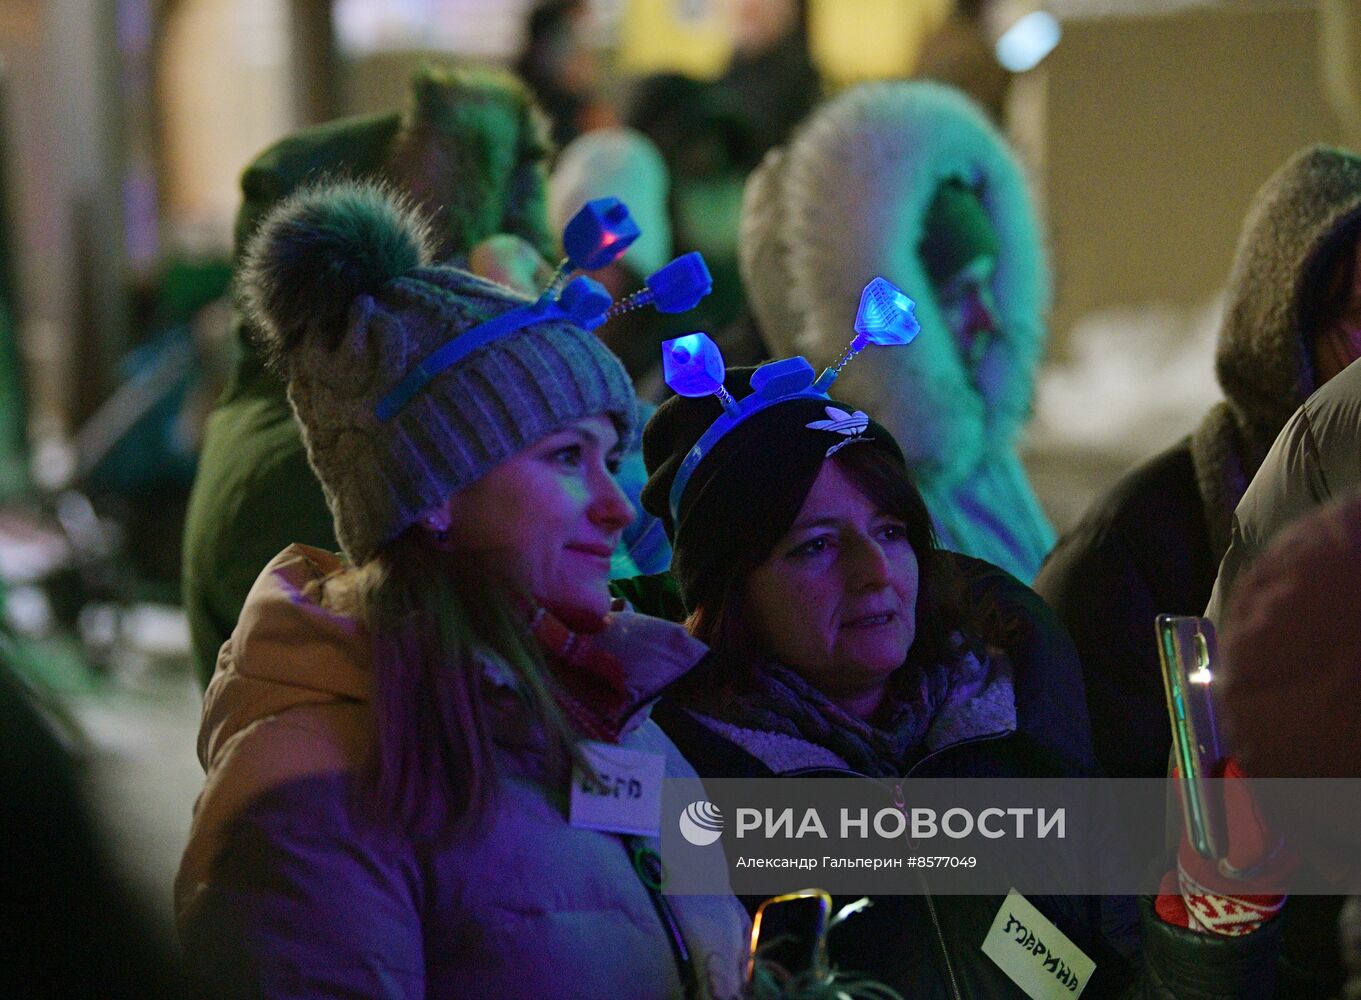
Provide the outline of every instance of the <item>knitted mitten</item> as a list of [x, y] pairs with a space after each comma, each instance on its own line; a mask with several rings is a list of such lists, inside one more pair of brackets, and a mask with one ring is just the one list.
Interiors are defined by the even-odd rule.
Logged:
[[1225, 859], [1207, 859], [1193, 849], [1183, 831], [1178, 853], [1177, 870], [1164, 875], [1155, 909], [1164, 922], [1222, 936], [1238, 936], [1252, 932], [1279, 913], [1286, 899], [1285, 889], [1298, 861], [1296, 854], [1281, 838], [1271, 832], [1256, 803], [1245, 775], [1236, 761], [1230, 757], [1219, 785], [1222, 789], [1229, 846]]

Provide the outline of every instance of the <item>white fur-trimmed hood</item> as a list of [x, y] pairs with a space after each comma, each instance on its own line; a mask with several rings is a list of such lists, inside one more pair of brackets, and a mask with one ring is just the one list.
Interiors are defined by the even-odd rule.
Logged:
[[[891, 430], [923, 485], [944, 485], [964, 479], [993, 449], [1010, 449], [1030, 410], [1035, 373], [1047, 335], [1045, 320], [1051, 297], [1049, 269], [1020, 164], [981, 110], [960, 92], [938, 84], [917, 81], [868, 84], [848, 91], [817, 110], [786, 149], [774, 151], [749, 179], [743, 209], [740, 262], [747, 294], [771, 350], [779, 356], [804, 353], [816, 366], [834, 360], [848, 344], [861, 289], [873, 276], [884, 275], [915, 299], [922, 332], [910, 347], [881, 350], [850, 365], [837, 382], [836, 395], [860, 406]], [[1001, 329], [979, 365], [989, 371], [978, 389], [946, 328], [918, 254], [925, 212], [940, 183], [955, 177], [976, 188], [1001, 244], [993, 287]]]

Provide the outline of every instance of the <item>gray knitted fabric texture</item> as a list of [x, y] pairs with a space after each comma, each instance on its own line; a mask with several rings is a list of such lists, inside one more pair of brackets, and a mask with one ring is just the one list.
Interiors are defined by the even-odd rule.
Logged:
[[310, 462], [320, 481], [345, 555], [359, 565], [421, 517], [522, 449], [586, 416], [609, 415], [629, 448], [637, 431], [636, 396], [621, 362], [591, 333], [564, 321], [536, 323], [480, 347], [434, 378], [389, 421], [378, 420], [376, 406], [408, 372], [440, 347], [487, 320], [532, 301], [503, 286], [454, 267], [431, 266], [426, 228], [413, 207], [380, 187], [344, 184], [300, 193], [265, 220], [249, 253], [242, 277], [242, 296], [261, 324], [265, 345], [284, 376]]
[[311, 339], [291, 356], [288, 395], [302, 428], [309, 459], [322, 484], [343, 550], [359, 564], [424, 514], [519, 451], [581, 417], [609, 414], [627, 445], [637, 428], [634, 390], [621, 364], [595, 335], [565, 322], [535, 324], [477, 350], [432, 381], [390, 421], [379, 422], [374, 409], [405, 373], [449, 339], [494, 316], [527, 303], [503, 287], [456, 269], [431, 267], [412, 270], [374, 295], [360, 295], [352, 306], [345, 336], [333, 351]]

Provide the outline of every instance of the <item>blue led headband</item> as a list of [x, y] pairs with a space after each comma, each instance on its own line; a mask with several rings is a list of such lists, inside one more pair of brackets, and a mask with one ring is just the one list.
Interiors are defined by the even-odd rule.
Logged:
[[386, 422], [394, 417], [437, 376], [478, 349], [533, 324], [557, 320], [565, 320], [590, 329], [602, 322], [611, 302], [610, 294], [594, 279], [582, 276], [571, 280], [555, 299], [547, 292], [531, 305], [520, 307], [501, 314], [458, 335], [435, 350], [409, 371], [379, 403], [376, 409], [377, 419]]
[[664, 381], [679, 395], [690, 397], [717, 396], [724, 410], [685, 456], [674, 478], [668, 501], [674, 524], [678, 521], [681, 498], [696, 468], [724, 435], [752, 416], [776, 404], [795, 399], [831, 400], [827, 391], [843, 369], [861, 351], [871, 344], [884, 346], [909, 344], [920, 330], [912, 300], [884, 278], [876, 277], [864, 288], [854, 324], [856, 336], [838, 361], [815, 378], [813, 367], [801, 356], [764, 363], [751, 375], [750, 384], [753, 392], [738, 402], [723, 386], [725, 367], [719, 347], [704, 333], [693, 333], [662, 344]]
[[524, 328], [539, 323], [563, 320], [592, 331], [616, 315], [649, 305], [664, 313], [684, 312], [694, 307], [712, 289], [712, 280], [704, 259], [698, 252], [683, 254], [647, 278], [643, 289], [616, 304], [603, 286], [585, 275], [566, 280], [573, 270], [598, 270], [617, 260], [641, 234], [624, 204], [615, 198], [600, 198], [586, 203], [569, 221], [562, 234], [566, 257], [559, 263], [544, 293], [533, 303], [509, 311], [467, 330], [443, 344], [410, 370], [376, 406], [376, 416], [383, 423], [392, 419], [435, 378], [475, 351]]

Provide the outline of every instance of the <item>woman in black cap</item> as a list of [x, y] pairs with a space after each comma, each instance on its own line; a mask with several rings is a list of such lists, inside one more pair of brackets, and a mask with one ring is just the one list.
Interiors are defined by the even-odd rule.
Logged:
[[[661, 406], [644, 431], [644, 457], [650, 477], [641, 500], [672, 534], [674, 575], [692, 633], [710, 645], [714, 654], [673, 687], [655, 716], [702, 777], [725, 778], [837, 772], [870, 777], [1064, 777], [1091, 773], [1085, 709], [1070, 642], [1052, 615], [1028, 588], [990, 566], [937, 548], [926, 508], [891, 434], [868, 416], [809, 387], [779, 394], [747, 386], [747, 371], [729, 370], [724, 385], [731, 399], [674, 397]], [[981, 951], [1000, 900], [984, 896], [886, 896], [833, 928], [828, 945], [833, 965], [873, 976], [910, 996], [1007, 997], [1028, 995]], [[1031, 902], [1096, 964], [1088, 995], [1114, 996], [1132, 987], [1138, 922], [1125, 899], [1049, 896]], [[1173, 983], [1194, 965], [1226, 996], [1261, 972], [1261, 945], [1248, 941], [1239, 954], [1217, 939], [1205, 951], [1196, 932], [1159, 923], [1146, 912], [1143, 948], [1149, 968], [1173, 968]], [[1186, 996], [1161, 974], [1148, 996]]]

